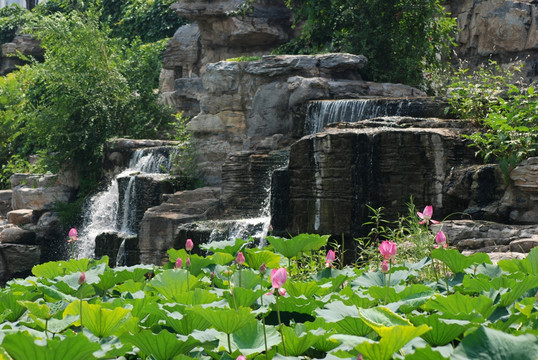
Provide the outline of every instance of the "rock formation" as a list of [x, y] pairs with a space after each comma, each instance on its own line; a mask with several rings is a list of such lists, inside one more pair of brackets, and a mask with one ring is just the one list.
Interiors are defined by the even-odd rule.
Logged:
[[469, 66], [473, 67], [490, 59], [496, 60], [502, 64], [521, 62], [524, 64], [524, 71], [522, 75], [528, 81], [538, 80], [538, 3], [534, 0], [450, 0], [447, 8], [457, 19], [457, 26], [459, 31], [456, 35], [457, 48], [455, 49], [458, 57], [469, 62]]
[[25, 62], [19, 58], [19, 54], [30, 57], [34, 57], [38, 60], [42, 59], [44, 54], [43, 50], [40, 46], [40, 42], [31, 36], [26, 34], [17, 34], [11, 42], [5, 43], [0, 46], [0, 52], [1, 56], [0, 63], [0, 75], [4, 75], [12, 71], [16, 70], [17, 66], [23, 65]]

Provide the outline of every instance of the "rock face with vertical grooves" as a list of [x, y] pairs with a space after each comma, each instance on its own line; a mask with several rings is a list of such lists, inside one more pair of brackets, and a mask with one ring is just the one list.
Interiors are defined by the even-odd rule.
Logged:
[[288, 158], [288, 151], [275, 151], [268, 153], [245, 151], [231, 154], [223, 165], [222, 171], [223, 183], [221, 197], [221, 205], [224, 209], [224, 216], [228, 217], [233, 216], [242, 218], [259, 216], [263, 211], [264, 207], [268, 209], [269, 203], [268, 197], [272, 173], [275, 169], [286, 165]]
[[360, 234], [361, 225], [368, 220], [369, 213], [366, 204], [375, 208], [385, 206], [384, 214], [391, 219], [407, 212], [405, 204], [412, 194], [415, 204], [433, 204], [438, 216], [460, 210], [453, 208], [452, 199], [442, 191], [451, 167], [475, 163], [474, 155], [460, 135], [465, 129], [464, 122], [453, 122], [434, 119], [399, 118], [395, 117], [357, 123], [341, 123], [328, 128], [324, 132], [304, 137], [291, 147], [288, 171], [289, 181], [288, 223], [284, 232], [295, 234], [303, 232], [312, 232], [325, 234], [355, 236]]
[[168, 257], [166, 251], [172, 247], [179, 248], [184, 247], [184, 242], [180, 244], [176, 242], [178, 231], [178, 225], [206, 219], [213, 209], [219, 206], [220, 188], [209, 187], [205, 187], [194, 190], [177, 192], [168, 198], [165, 202], [158, 206], [148, 209], [145, 213], [140, 225], [139, 238], [140, 262], [144, 264], [161, 264], [167, 261]]

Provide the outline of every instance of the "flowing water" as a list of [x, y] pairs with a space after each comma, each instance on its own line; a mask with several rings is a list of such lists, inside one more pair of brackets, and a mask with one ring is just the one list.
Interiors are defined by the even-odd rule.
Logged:
[[[77, 258], [94, 257], [95, 249], [95, 238], [99, 235], [106, 232], [115, 232], [127, 235], [135, 234], [137, 229], [132, 228], [136, 212], [135, 199], [137, 195], [136, 188], [136, 176], [165, 173], [169, 170], [169, 151], [164, 148], [155, 148], [137, 149], [131, 157], [129, 167], [113, 178], [105, 189], [91, 197], [85, 204], [83, 225], [79, 233], [76, 251]], [[122, 199], [119, 198], [120, 191], [118, 180], [128, 177], [127, 185]], [[118, 261], [122, 255], [118, 254]]]

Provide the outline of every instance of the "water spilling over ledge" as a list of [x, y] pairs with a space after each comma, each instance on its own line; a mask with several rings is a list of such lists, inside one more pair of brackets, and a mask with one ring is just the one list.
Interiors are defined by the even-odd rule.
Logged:
[[310, 102], [307, 108], [304, 126], [304, 134], [314, 134], [322, 131], [325, 126], [332, 123], [343, 122], [357, 122], [363, 120], [379, 117], [392, 116], [401, 116], [420, 117], [425, 118], [430, 117], [443, 118], [447, 116], [446, 112], [447, 104], [431, 98], [377, 98], [373, 99], [320, 100]]

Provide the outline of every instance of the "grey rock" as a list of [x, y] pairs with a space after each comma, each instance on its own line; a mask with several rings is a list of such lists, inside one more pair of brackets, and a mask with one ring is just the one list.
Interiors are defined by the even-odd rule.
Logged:
[[0, 190], [0, 216], [5, 217], [6, 217], [8, 212], [12, 210], [12, 205], [11, 207], [12, 201], [12, 190]]
[[41, 254], [40, 249], [37, 245], [2, 244], [0, 246], [0, 284], [4, 284], [8, 280], [14, 277], [25, 277], [29, 275], [33, 266], [39, 264]]
[[25, 230], [16, 226], [8, 227], [3, 229], [0, 233], [0, 243], [5, 244], [33, 245], [36, 245], [36, 236], [33, 231]]
[[32, 223], [34, 219], [34, 211], [29, 209], [20, 209], [18, 210], [14, 210], [7, 213], [7, 220], [11, 223], [19, 226], [27, 224]]

